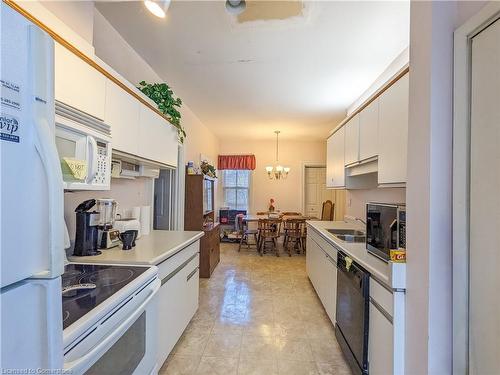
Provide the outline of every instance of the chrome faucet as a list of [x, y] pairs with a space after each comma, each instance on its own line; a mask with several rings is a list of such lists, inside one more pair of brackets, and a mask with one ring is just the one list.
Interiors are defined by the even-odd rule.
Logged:
[[366, 225], [366, 221], [363, 220], [363, 219], [356, 217], [355, 216], [355, 221], [358, 221], [364, 224], [365, 225]]

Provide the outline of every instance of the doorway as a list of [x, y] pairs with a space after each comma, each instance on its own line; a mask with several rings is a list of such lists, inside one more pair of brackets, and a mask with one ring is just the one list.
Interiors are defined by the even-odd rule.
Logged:
[[326, 166], [307, 166], [306, 164], [304, 172], [304, 212], [306, 216], [321, 218], [322, 203], [330, 199], [335, 205], [334, 220], [343, 220], [345, 212], [345, 190], [334, 190], [326, 188]]
[[482, 22], [478, 16], [457, 30], [455, 40], [455, 67], [456, 71], [454, 87], [455, 94], [454, 153], [453, 238], [453, 355], [454, 374], [496, 374], [500, 365], [500, 298], [498, 292], [500, 285], [498, 244], [500, 240], [500, 197], [498, 193], [500, 186], [500, 150], [497, 146], [500, 140], [500, 8], [498, 3], [484, 9]]

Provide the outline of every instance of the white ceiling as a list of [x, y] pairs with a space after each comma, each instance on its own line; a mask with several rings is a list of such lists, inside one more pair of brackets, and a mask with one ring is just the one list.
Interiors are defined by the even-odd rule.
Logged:
[[221, 139], [238, 137], [258, 139], [273, 138], [275, 129], [281, 130], [282, 138], [311, 140], [324, 138], [328, 133], [345, 115], [346, 108], [363, 93], [376, 78], [409, 43], [409, 2], [331, 2], [323, 1], [305, 2], [302, 15], [280, 20], [261, 20], [241, 23], [233, 16], [226, 12], [223, 1], [173, 1], [165, 19], [156, 18], [147, 11], [141, 2], [100, 2], [96, 5], [99, 10], [131, 45], [174, 90], [206, 125]]

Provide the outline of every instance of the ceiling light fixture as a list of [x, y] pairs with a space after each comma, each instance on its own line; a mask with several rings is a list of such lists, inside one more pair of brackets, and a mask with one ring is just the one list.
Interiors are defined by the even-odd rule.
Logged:
[[290, 167], [284, 167], [279, 164], [279, 136], [280, 132], [281, 131], [277, 130], [273, 132], [276, 134], [276, 166], [268, 166], [265, 168], [269, 178], [278, 180], [282, 179], [286, 179], [290, 171]]
[[246, 1], [244, 0], [226, 0], [225, 6], [227, 11], [232, 14], [237, 15], [242, 13], [246, 8]]
[[171, 2], [171, 0], [145, 0], [144, 3], [147, 9], [154, 15], [160, 18], [165, 18], [167, 12]]

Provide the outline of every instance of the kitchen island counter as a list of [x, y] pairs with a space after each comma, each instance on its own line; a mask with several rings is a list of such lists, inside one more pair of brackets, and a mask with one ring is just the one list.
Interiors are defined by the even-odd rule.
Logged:
[[69, 262], [88, 263], [115, 264], [133, 264], [156, 265], [175, 255], [180, 251], [201, 238], [205, 234], [200, 231], [178, 231], [152, 230], [149, 235], [141, 236], [136, 242], [136, 246], [130, 250], [122, 250], [121, 245], [115, 247], [110, 249], [102, 249], [102, 254], [95, 256], [83, 256], [85, 257], [72, 256], [68, 257]]

